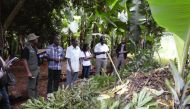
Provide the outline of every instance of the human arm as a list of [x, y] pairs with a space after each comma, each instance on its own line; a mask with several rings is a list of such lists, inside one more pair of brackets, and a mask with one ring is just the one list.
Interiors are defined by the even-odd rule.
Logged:
[[69, 67], [70, 67], [71, 73], [74, 73], [73, 70], [71, 63], [71, 62], [70, 58], [67, 58]]
[[59, 62], [64, 61], [64, 58], [63, 57], [59, 58], [53, 58], [47, 57], [48, 61], [54, 61]]
[[33, 78], [32, 75], [32, 73], [30, 72], [28, 64], [26, 59], [23, 59], [23, 63], [26, 70], [27, 75], [29, 78]]
[[25, 47], [22, 53], [22, 57], [21, 55], [23, 62], [24, 66], [26, 70], [27, 76], [30, 78], [32, 78], [32, 74], [29, 69], [29, 66], [27, 61], [29, 58], [29, 50], [26, 48]]
[[71, 73], [73, 73], [73, 69], [71, 63], [71, 57], [70, 48], [68, 47], [66, 51], [65, 59], [66, 57], [68, 64], [68, 65], [71, 71]]
[[[52, 61], [59, 62], [64, 61], [65, 57], [64, 59], [64, 52], [63, 48], [59, 47], [59, 48], [52, 48], [50, 45], [46, 50], [46, 58], [48, 61]], [[55, 49], [59, 52], [58, 53], [54, 52], [53, 53], [54, 49]], [[54, 54], [54, 55], [53, 56], [53, 54]]]

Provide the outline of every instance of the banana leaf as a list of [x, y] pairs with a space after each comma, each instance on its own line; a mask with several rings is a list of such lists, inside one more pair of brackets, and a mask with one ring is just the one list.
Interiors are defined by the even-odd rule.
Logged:
[[183, 71], [183, 70], [187, 56], [188, 50], [189, 50], [190, 40], [189, 30], [190, 22], [190, 1], [188, 0], [148, 0], [148, 2], [150, 6], [153, 17], [157, 23], [161, 26], [165, 28], [169, 31], [174, 33], [174, 37], [176, 44], [178, 55], [178, 69], [181, 74]]
[[118, 1], [119, 0], [107, 0], [107, 3], [110, 9], [112, 10], [114, 6], [115, 6]]

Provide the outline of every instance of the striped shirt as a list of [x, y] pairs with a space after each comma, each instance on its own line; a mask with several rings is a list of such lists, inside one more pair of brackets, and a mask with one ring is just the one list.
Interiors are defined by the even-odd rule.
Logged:
[[[58, 59], [63, 58], [64, 58], [64, 54], [65, 56], [63, 48], [61, 46], [57, 46], [54, 44], [52, 44], [48, 46], [46, 50], [47, 57], [50, 58], [60, 58]], [[62, 66], [62, 62], [53, 61], [49, 61], [48, 64], [48, 68], [52, 70], [61, 70]]]

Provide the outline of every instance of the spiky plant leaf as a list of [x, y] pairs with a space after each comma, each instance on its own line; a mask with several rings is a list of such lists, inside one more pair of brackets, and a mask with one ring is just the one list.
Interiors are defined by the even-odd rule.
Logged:
[[184, 101], [182, 105], [183, 108], [181, 109], [185, 109], [186, 105], [189, 104], [190, 104], [190, 95], [188, 95]]
[[116, 109], [119, 105], [119, 101], [115, 101], [111, 106], [109, 109]]
[[170, 62], [170, 66], [171, 68], [170, 69], [174, 79], [175, 83], [175, 89], [177, 92], [179, 96], [180, 92], [183, 88], [185, 84], [184, 85], [184, 81], [180, 74], [179, 74], [177, 69], [173, 62], [171, 60]]
[[166, 81], [166, 85], [167, 85], [169, 89], [172, 93], [175, 103], [176, 104], [180, 104], [180, 101], [177, 93], [170, 84], [170, 83], [167, 79]]
[[186, 95], [188, 87], [189, 87], [190, 81], [190, 80], [188, 81], [187, 82], [184, 87], [181, 99], [182, 101], [182, 103], [185, 99], [187, 95]]
[[138, 101], [138, 105], [143, 101], [146, 96], [147, 92], [144, 87], [140, 92], [139, 94]]
[[137, 104], [138, 100], [138, 94], [135, 92], [133, 92], [133, 96], [132, 101], [133, 104]]
[[138, 106], [140, 107], [144, 106], [152, 100], [154, 98], [150, 95], [151, 94], [147, 92], [145, 98], [141, 101], [138, 102]]
[[123, 108], [126, 109], [130, 109], [135, 105], [133, 103], [129, 103]]

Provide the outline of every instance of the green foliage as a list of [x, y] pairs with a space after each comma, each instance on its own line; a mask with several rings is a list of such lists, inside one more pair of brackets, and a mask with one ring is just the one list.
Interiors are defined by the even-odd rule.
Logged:
[[176, 34], [174, 37], [176, 42], [177, 52], [178, 50], [179, 69], [178, 69], [180, 73], [182, 73], [184, 68], [190, 43], [189, 27], [190, 23], [190, 4], [189, 0], [175, 0], [175, 2], [171, 2], [171, 0], [158, 0], [160, 1], [152, 0], [148, 0], [151, 10], [152, 14], [154, 18], [158, 24], [164, 27], [170, 31]]
[[121, 101], [117, 100], [113, 98], [111, 99], [107, 99], [100, 101], [99, 102], [99, 103], [96, 107], [96, 109], [121, 109], [124, 107], [121, 105]]
[[[134, 37], [135, 31], [132, 31], [131, 27], [133, 23], [132, 21], [127, 22], [123, 22], [118, 18], [118, 14], [122, 12], [127, 13], [126, 19], [130, 19], [132, 12], [130, 12], [130, 8], [134, 6], [131, 0], [105, 0], [101, 1], [93, 0], [84, 0], [80, 1], [76, 0], [58, 0], [54, 1], [40, 0], [36, 0], [30, 1], [26, 0], [23, 6], [14, 20], [13, 24], [11, 26], [8, 31], [12, 34], [14, 33], [18, 35], [25, 35], [31, 32], [33, 32], [40, 36], [40, 43], [40, 47], [46, 45], [52, 41], [50, 36], [52, 36], [55, 34], [59, 34], [62, 36], [61, 40], [61, 45], [65, 47], [69, 45], [69, 39], [73, 36], [80, 38], [81, 46], [83, 42], [91, 44], [93, 48], [94, 44], [92, 33], [94, 32], [105, 33], [112, 37], [112, 30], [115, 30], [115, 37], [112, 38], [112, 43], [111, 45], [113, 49], [116, 44], [120, 42], [116, 40], [119, 35], [130, 37], [134, 40], [135, 43], [143, 37], [145, 39], [144, 37], [150, 34], [154, 37], [159, 37], [158, 33], [161, 31], [157, 25], [153, 20], [151, 16], [149, 8], [146, 1], [142, 1], [142, 2], [139, 6], [139, 10], [136, 10], [140, 15], [145, 16], [146, 20], [145, 21], [139, 20], [142, 17], [137, 17], [140, 23], [134, 25], [141, 25], [137, 26], [139, 31], [143, 29], [142, 36]], [[12, 10], [16, 3], [14, 0], [3, 0], [3, 4], [2, 15], [3, 16], [2, 21], [4, 21]], [[77, 21], [79, 27], [78, 32], [74, 34], [68, 29], [69, 25], [72, 21]], [[132, 35], [127, 35], [128, 31], [131, 31]], [[76, 16], [81, 18], [80, 20], [76, 20]]]
[[132, 101], [126, 105], [124, 109], [157, 109], [157, 105], [156, 101], [154, 101], [153, 97], [150, 92], [149, 92], [144, 88], [138, 93], [134, 92], [133, 94]]
[[126, 68], [129, 72], [133, 71], [131, 72], [136, 71], [142, 71], [147, 72], [151, 70], [151, 69], [158, 68], [160, 66], [158, 62], [153, 58], [154, 51], [151, 49], [144, 49], [140, 48], [136, 50], [136, 54], [135, 52], [134, 55], [131, 60], [130, 59], [127, 65], [126, 64]]
[[128, 69], [127, 70], [128, 66], [127, 65], [127, 67], [120, 70], [118, 72], [121, 77], [121, 78], [125, 78], [131, 75], [131, 71], [130, 73]]
[[86, 83], [83, 82], [79, 84], [81, 85], [74, 86], [71, 88], [62, 89], [56, 92], [51, 96], [50, 97], [47, 101], [43, 98], [35, 99], [29, 99], [26, 103], [22, 104], [22, 108], [25, 109], [45, 109], [93, 109], [95, 106], [97, 102], [96, 96], [97, 97], [99, 94], [99, 92], [93, 87], [93, 83], [89, 82], [91, 81], [86, 81], [88, 82]]
[[[95, 76], [90, 79], [87, 81], [82, 81], [78, 84], [70, 88], [62, 89], [54, 93], [47, 101], [42, 97], [41, 97], [38, 99], [29, 99], [26, 103], [22, 104], [22, 108], [25, 109], [42, 109], [40, 108], [47, 109], [88, 109], [95, 109], [98, 107], [103, 107], [103, 104], [100, 104], [103, 102], [97, 101], [97, 97], [99, 96], [101, 90], [102, 90], [111, 86], [114, 82], [116, 79], [114, 78], [116, 77], [104, 75], [106, 76]], [[114, 109], [117, 105], [117, 103], [116, 103], [112, 105], [108, 105]], [[116, 101], [114, 100], [112, 100], [112, 103]]]
[[111, 76], [104, 74], [106, 75], [95, 75], [92, 79], [91, 81], [96, 85], [94, 87], [98, 88], [96, 89], [101, 89], [108, 88], [113, 85], [116, 81], [116, 77], [115, 76]]

